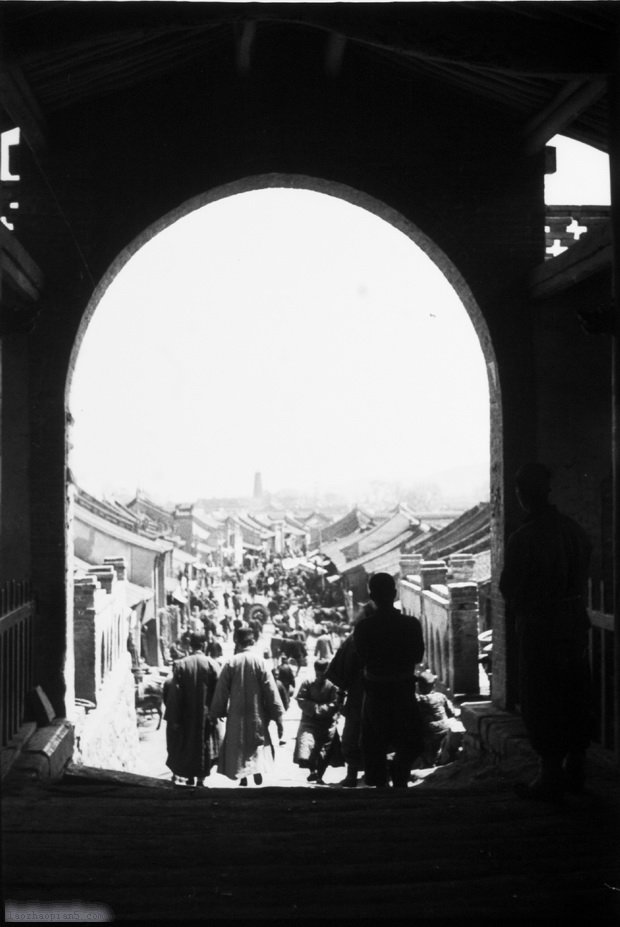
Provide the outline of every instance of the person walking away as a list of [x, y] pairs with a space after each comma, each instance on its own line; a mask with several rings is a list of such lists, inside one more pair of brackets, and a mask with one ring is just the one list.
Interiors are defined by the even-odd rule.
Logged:
[[224, 614], [223, 618], [220, 620], [220, 624], [223, 638], [226, 643], [229, 638], [232, 627], [232, 618], [230, 612], [227, 610]]
[[381, 787], [388, 786], [388, 753], [393, 751], [392, 776], [394, 787], [407, 787], [414, 759], [422, 752], [423, 744], [420, 718], [415, 689], [415, 673], [424, 653], [424, 643], [420, 622], [415, 617], [402, 614], [393, 604], [396, 597], [396, 583], [389, 573], [376, 573], [369, 579], [369, 594], [376, 607], [375, 611], [357, 624], [353, 633], [355, 645], [362, 664], [363, 676], [363, 695], [360, 742], [367, 785]]
[[284, 709], [273, 676], [266, 663], [253, 649], [255, 643], [252, 631], [248, 628], [241, 628], [238, 633], [237, 646], [239, 651], [223, 666], [210, 708], [210, 719], [226, 718], [225, 734], [219, 753], [218, 772], [234, 780], [238, 779], [240, 785], [247, 786], [249, 776], [253, 775], [256, 784], [261, 784], [263, 776], [269, 769], [269, 751], [273, 757], [273, 749], [269, 732], [269, 722], [275, 722], [279, 739], [283, 736], [283, 719]]
[[280, 657], [280, 663], [273, 668], [272, 671], [283, 705], [285, 712], [288, 711], [291, 698], [295, 688], [295, 682], [296, 674], [286, 657]]
[[239, 652], [241, 648], [240, 641], [240, 632], [251, 630], [240, 618], [235, 618], [233, 621], [233, 635], [234, 653]]
[[263, 632], [263, 624], [258, 616], [254, 617], [251, 616], [248, 621], [248, 625], [251, 629], [254, 635], [255, 641], [258, 642], [262, 636]]
[[424, 747], [422, 762], [424, 767], [443, 765], [455, 759], [462, 744], [464, 727], [457, 719], [457, 712], [447, 695], [435, 689], [437, 676], [427, 669], [420, 673], [417, 678], [418, 690], [418, 701], [423, 729]]
[[283, 705], [284, 712], [287, 713], [290, 703], [290, 693], [280, 677], [279, 670], [279, 666], [277, 666], [272, 669], [272, 674], [274, 678], [279, 695]]
[[285, 656], [281, 656], [279, 665], [276, 667], [277, 671], [277, 676], [286, 688], [289, 698], [291, 697], [295, 689], [298, 666], [294, 661]]
[[331, 636], [325, 628], [322, 628], [320, 633], [315, 642], [314, 655], [316, 659], [325, 660], [330, 661], [334, 653]]
[[329, 663], [325, 660], [314, 661], [315, 679], [302, 682], [296, 697], [302, 713], [295, 744], [293, 760], [296, 765], [310, 770], [307, 781], [323, 785], [323, 776], [328, 765], [343, 765], [339, 760], [339, 739], [336, 724], [342, 699], [339, 689], [324, 677]]
[[201, 621], [207, 643], [210, 643], [217, 639], [219, 629], [217, 623], [212, 614], [211, 614], [205, 609], [198, 614]]
[[500, 590], [508, 605], [509, 617], [514, 620], [518, 650], [518, 671], [521, 714], [532, 746], [540, 760], [539, 776], [531, 783], [516, 783], [515, 790], [523, 798], [554, 801], [561, 798], [566, 789], [582, 791], [585, 780], [585, 759], [592, 732], [592, 717], [588, 655], [589, 618], [586, 606], [586, 593], [591, 551], [589, 539], [581, 526], [549, 503], [551, 472], [539, 462], [523, 465], [516, 475], [516, 496], [526, 515], [524, 524], [509, 537], [504, 566], [500, 579]]
[[191, 633], [189, 638], [190, 654], [175, 663], [171, 679], [165, 689], [165, 718], [167, 725], [166, 735], [168, 752], [166, 764], [173, 774], [173, 783], [176, 777], [186, 778], [188, 785], [202, 785], [218, 755], [220, 743], [218, 726], [209, 719], [208, 712], [215, 691], [220, 668], [215, 661], [204, 653], [205, 642], [203, 636]]

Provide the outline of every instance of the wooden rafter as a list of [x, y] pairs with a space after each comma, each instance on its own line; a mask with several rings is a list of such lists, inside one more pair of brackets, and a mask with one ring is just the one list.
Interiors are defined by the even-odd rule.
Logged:
[[573, 81], [566, 85], [549, 105], [528, 122], [524, 131], [526, 153], [533, 154], [543, 149], [547, 142], [571, 123], [606, 92], [607, 82], [605, 78], [598, 78], [590, 81]]
[[238, 70], [244, 73], [250, 70], [252, 54], [256, 38], [257, 28], [256, 22], [252, 21], [248, 21], [243, 24], [237, 43], [236, 59]]
[[330, 33], [328, 37], [326, 51], [325, 66], [327, 74], [331, 76], [337, 76], [340, 72], [343, 62], [347, 41], [345, 37], [335, 33]]
[[46, 149], [46, 127], [44, 118], [26, 81], [21, 73], [20, 69], [15, 66], [9, 67], [0, 61], [0, 105], [15, 126], [19, 126], [26, 142], [34, 153], [39, 154]]

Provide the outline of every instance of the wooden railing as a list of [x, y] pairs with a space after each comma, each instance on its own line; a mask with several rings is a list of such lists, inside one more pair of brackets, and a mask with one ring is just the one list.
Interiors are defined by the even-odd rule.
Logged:
[[548, 260], [565, 251], [581, 239], [584, 235], [609, 227], [610, 217], [610, 206], [600, 206], [570, 205], [568, 206], [547, 206], [545, 227], [546, 249], [545, 259]]
[[1, 688], [0, 721], [0, 747], [4, 747], [16, 733], [23, 720], [26, 695], [33, 685], [33, 622], [34, 608], [29, 583], [13, 581], [0, 587], [0, 670]]

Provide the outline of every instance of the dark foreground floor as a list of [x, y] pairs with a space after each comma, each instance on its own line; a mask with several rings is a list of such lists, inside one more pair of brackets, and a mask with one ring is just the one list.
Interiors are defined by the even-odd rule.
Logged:
[[617, 767], [597, 767], [586, 795], [568, 798], [563, 806], [524, 803], [513, 796], [509, 777], [493, 769], [469, 766], [469, 773], [448, 770], [405, 792], [308, 788], [228, 790], [174, 789], [151, 780], [139, 784], [73, 776], [57, 783], [9, 783], [3, 794], [3, 890], [5, 902], [97, 904], [106, 906], [116, 920], [184, 920], [322, 918], [332, 920], [404, 918], [413, 922], [496, 923], [620, 923], [620, 790]]

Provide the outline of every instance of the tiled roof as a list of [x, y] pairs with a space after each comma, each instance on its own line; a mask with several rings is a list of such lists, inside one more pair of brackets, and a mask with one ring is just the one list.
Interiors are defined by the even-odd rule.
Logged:
[[416, 553], [420, 553], [427, 559], [443, 558], [455, 553], [473, 553], [489, 549], [490, 545], [490, 502], [482, 502], [468, 510], [444, 528], [413, 544], [413, 549]]
[[333, 541], [339, 539], [347, 537], [360, 529], [365, 529], [373, 523], [373, 517], [359, 508], [360, 507], [356, 507], [340, 519], [322, 529], [321, 534], [321, 538], [323, 542]]
[[407, 506], [399, 505], [390, 515], [379, 523], [371, 527], [352, 543], [345, 548], [341, 548], [347, 560], [351, 560], [377, 549], [394, 538], [404, 533], [408, 534], [410, 540], [425, 532], [421, 522]]
[[396, 575], [399, 571], [400, 560], [403, 548], [411, 541], [412, 535], [418, 531], [416, 527], [409, 526], [380, 545], [362, 554], [354, 560], [349, 561], [341, 572], [346, 574], [362, 567], [368, 574], [383, 571]]

